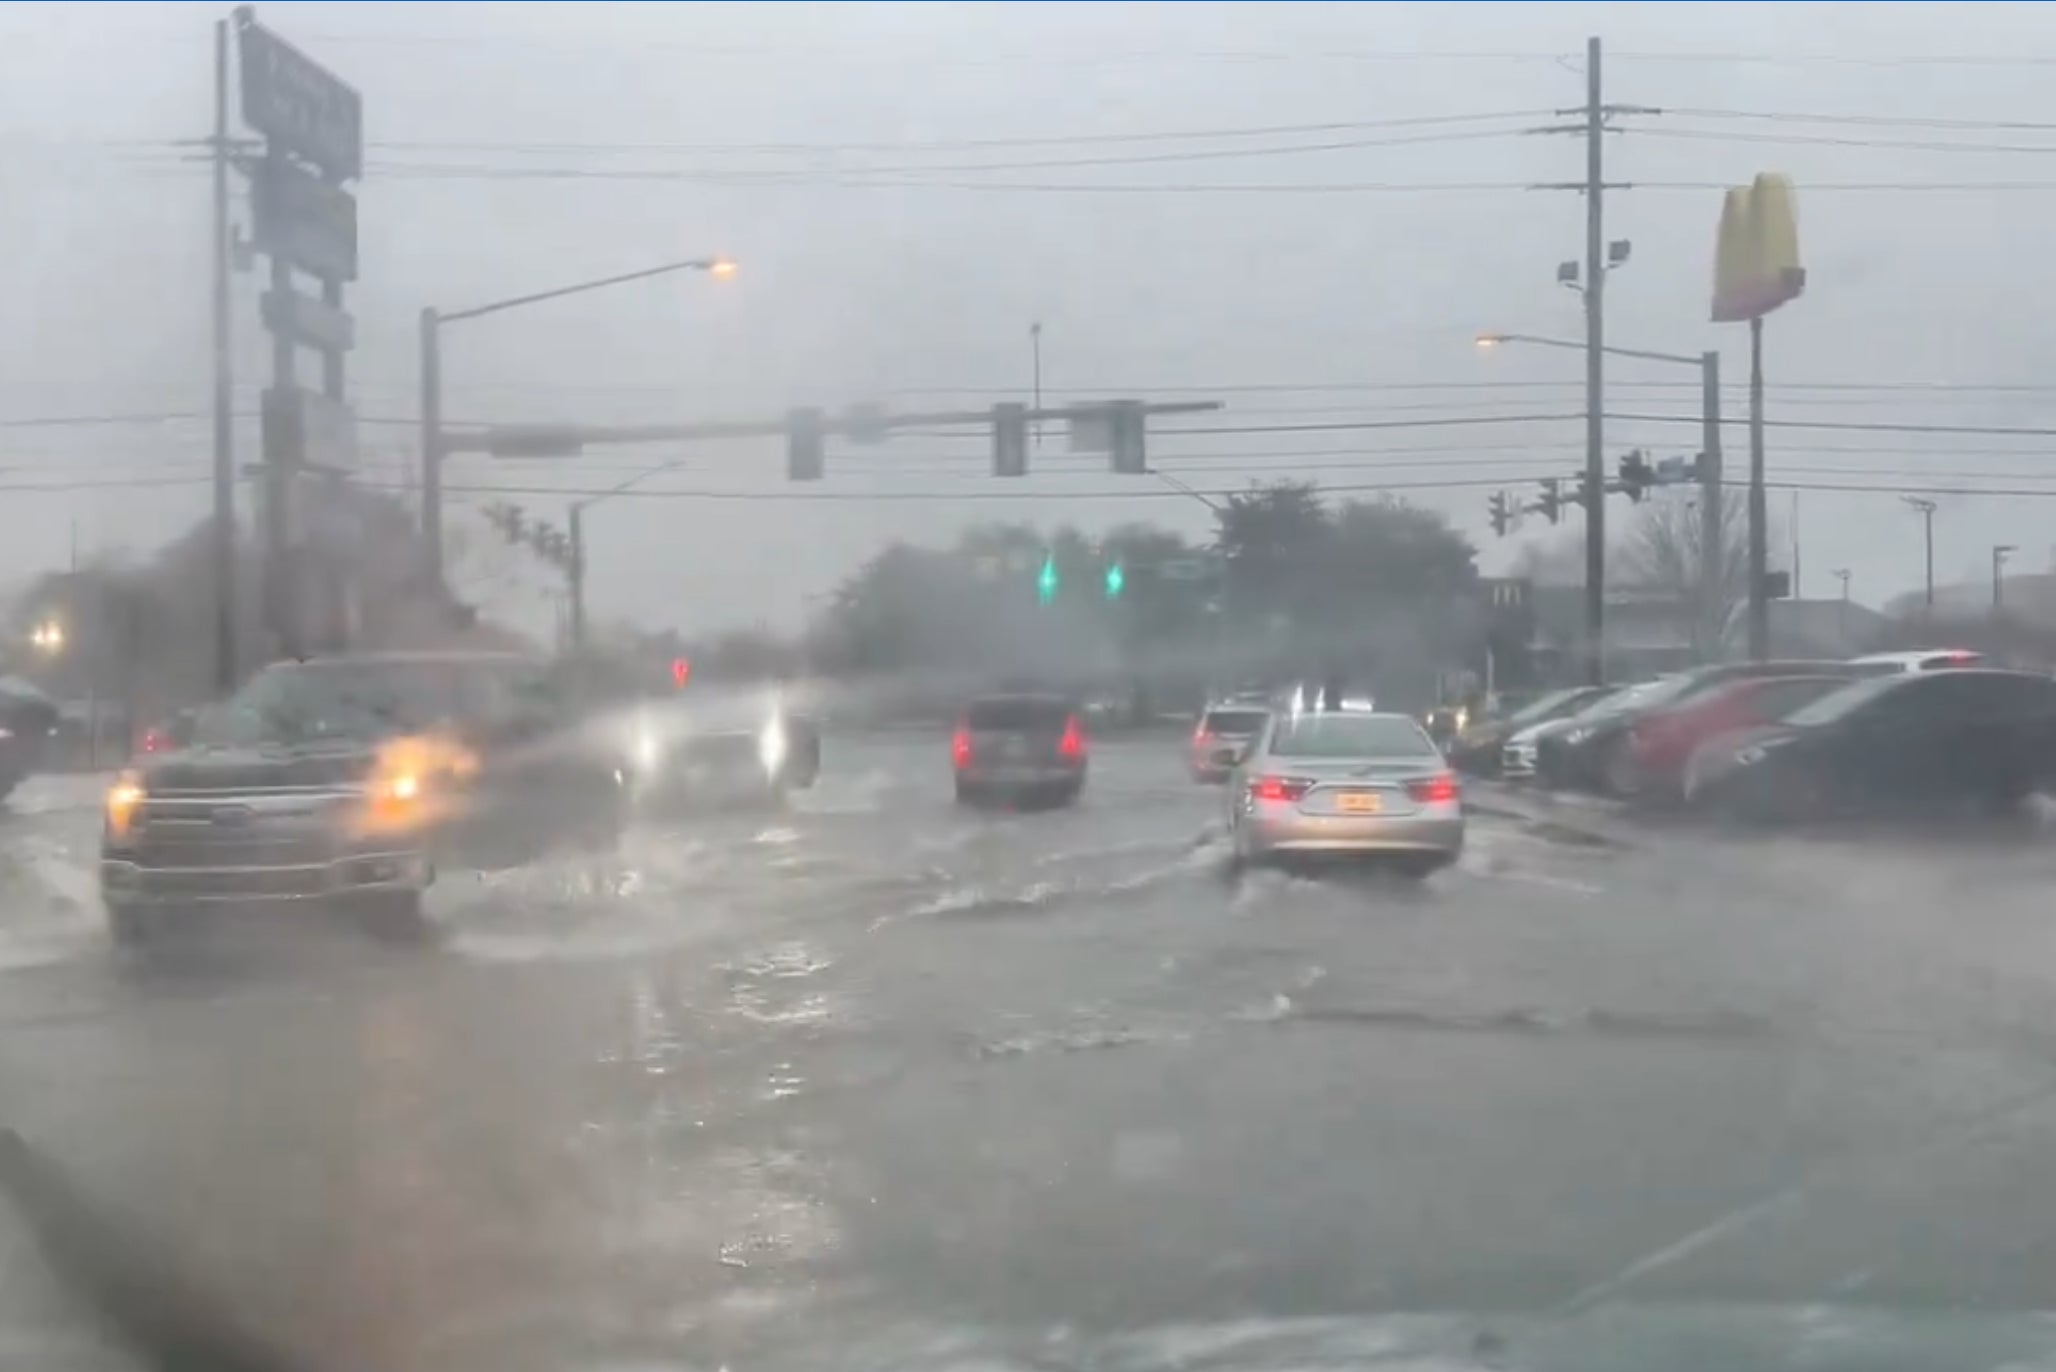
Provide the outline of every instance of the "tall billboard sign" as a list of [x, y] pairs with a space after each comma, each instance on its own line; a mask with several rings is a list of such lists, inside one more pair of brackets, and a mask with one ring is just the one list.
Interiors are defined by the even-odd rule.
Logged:
[[[251, 181], [251, 242], [271, 264], [260, 320], [275, 340], [273, 374], [263, 397], [264, 529], [268, 620], [282, 652], [346, 646], [350, 530], [310, 518], [314, 505], [339, 505], [327, 488], [351, 475], [357, 464], [355, 416], [345, 396], [345, 359], [356, 343], [354, 321], [345, 308], [342, 290], [359, 275], [357, 203], [348, 187], [363, 171], [362, 99], [358, 91], [257, 20], [253, 6], [244, 5], [233, 14], [242, 121], [263, 139], [261, 151], [237, 163]], [[319, 356], [319, 380], [297, 377], [297, 354], [304, 348]]]

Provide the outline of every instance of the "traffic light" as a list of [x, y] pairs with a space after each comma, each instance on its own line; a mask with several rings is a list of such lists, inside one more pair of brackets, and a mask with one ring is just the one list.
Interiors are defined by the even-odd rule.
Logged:
[[1511, 521], [1510, 504], [1507, 494], [1502, 491], [1491, 494], [1489, 501], [1490, 522], [1496, 536], [1502, 537], [1506, 535]]
[[1642, 500], [1647, 490], [1654, 480], [1654, 474], [1642, 449], [1631, 451], [1620, 459], [1618, 467], [1620, 489], [1632, 501], [1638, 502]]
[[1578, 476], [1575, 497], [1576, 503], [1589, 512], [1592, 510], [1595, 496], [1588, 472]]
[[803, 408], [790, 411], [787, 420], [788, 453], [787, 468], [788, 479], [795, 481], [813, 481], [822, 479], [824, 467], [823, 446], [823, 418], [819, 409]]
[[1047, 554], [1038, 577], [1037, 583], [1038, 601], [1045, 606], [1052, 603], [1056, 597], [1060, 583], [1060, 577], [1053, 553]]
[[1561, 492], [1561, 481], [1558, 477], [1541, 480], [1542, 494], [1536, 509], [1553, 525], [1559, 523], [1563, 502]]
[[1018, 402], [1003, 402], [994, 405], [992, 411], [993, 435], [992, 472], [995, 477], [1023, 477], [1027, 470], [1027, 440], [1026, 407]]
[[683, 689], [690, 679], [691, 667], [690, 660], [682, 656], [673, 658], [670, 664], [670, 671], [674, 686]]
[[1124, 591], [1126, 580], [1124, 567], [1118, 560], [1108, 564], [1105, 574], [1105, 596], [1109, 601], [1118, 599]]
[[1135, 400], [1117, 400], [1110, 403], [1107, 417], [1110, 442], [1110, 468], [1115, 474], [1134, 475], [1147, 474], [1146, 435], [1146, 415], [1142, 401]]

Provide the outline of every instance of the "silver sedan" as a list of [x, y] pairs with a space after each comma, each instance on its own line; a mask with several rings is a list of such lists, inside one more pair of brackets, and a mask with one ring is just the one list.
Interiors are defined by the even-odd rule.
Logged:
[[1375, 712], [1314, 712], [1274, 714], [1241, 762], [1228, 790], [1228, 819], [1237, 864], [1297, 855], [1381, 857], [1409, 875], [1424, 876], [1456, 861], [1462, 850], [1466, 824], [1456, 776], [1424, 730], [1409, 716]]

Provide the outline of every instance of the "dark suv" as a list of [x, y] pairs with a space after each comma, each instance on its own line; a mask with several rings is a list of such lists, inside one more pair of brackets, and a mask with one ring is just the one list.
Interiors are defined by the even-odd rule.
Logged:
[[1082, 710], [1075, 701], [1061, 695], [1021, 693], [982, 697], [971, 702], [959, 718], [951, 743], [956, 798], [960, 803], [1069, 804], [1078, 799], [1087, 775], [1087, 747]]

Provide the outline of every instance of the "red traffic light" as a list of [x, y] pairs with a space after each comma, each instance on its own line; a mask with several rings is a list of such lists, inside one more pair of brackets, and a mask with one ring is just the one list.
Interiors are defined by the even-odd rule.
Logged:
[[672, 659], [670, 666], [671, 675], [675, 685], [681, 688], [685, 686], [690, 678], [691, 668], [689, 660], [683, 657]]

